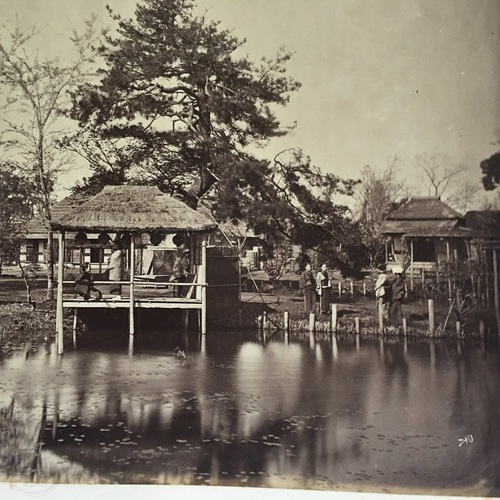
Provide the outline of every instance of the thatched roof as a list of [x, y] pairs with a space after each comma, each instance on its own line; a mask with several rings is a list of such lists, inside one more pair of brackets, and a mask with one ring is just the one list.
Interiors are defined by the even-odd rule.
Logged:
[[[80, 205], [88, 199], [87, 196], [80, 194], [77, 195], [73, 194], [52, 205], [51, 210], [52, 219], [55, 223], [63, 216]], [[27, 238], [34, 238], [45, 239], [47, 236], [47, 227], [44, 219], [39, 214], [27, 222], [25, 234]]]
[[482, 244], [489, 242], [492, 246], [497, 248], [500, 247], [500, 211], [496, 210], [487, 210], [485, 211], [471, 211], [466, 213], [465, 217], [466, 221], [466, 225], [473, 233], [474, 239], [481, 240]]
[[196, 232], [209, 230], [215, 228], [216, 224], [208, 217], [192, 209], [182, 202], [161, 192], [158, 188], [149, 186], [106, 186], [101, 192], [57, 220], [53, 224], [54, 230], [79, 230], [96, 232], [101, 231], [151, 231], [160, 230], [172, 232]]
[[412, 198], [387, 216], [387, 220], [438, 220], [463, 219], [463, 216], [440, 200], [440, 197], [432, 197], [416, 197]]

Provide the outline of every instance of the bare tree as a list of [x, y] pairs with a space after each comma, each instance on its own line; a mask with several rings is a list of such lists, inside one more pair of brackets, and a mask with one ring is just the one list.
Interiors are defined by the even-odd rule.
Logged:
[[429, 196], [443, 197], [452, 180], [456, 179], [462, 171], [464, 167], [460, 165], [455, 166], [451, 165], [450, 159], [445, 155], [437, 154], [431, 155], [424, 154], [416, 156], [417, 167], [421, 171], [420, 178], [420, 182], [425, 188]]
[[51, 197], [57, 177], [68, 164], [67, 154], [58, 147], [58, 141], [66, 124], [62, 118], [65, 112], [69, 109], [70, 101], [69, 91], [84, 80], [87, 75], [85, 71], [91, 61], [92, 47], [94, 36], [95, 17], [86, 23], [86, 29], [81, 36], [73, 33], [70, 39], [76, 49], [72, 60], [68, 64], [57, 58], [50, 58], [41, 55], [37, 47], [37, 37], [39, 33], [35, 28], [21, 29], [17, 23], [13, 28], [6, 25], [0, 26], [0, 83], [6, 97], [1, 109], [4, 126], [1, 145], [13, 155], [23, 160], [26, 175], [33, 179], [37, 186], [37, 191], [34, 195], [36, 204], [45, 221], [47, 229], [47, 298], [53, 298], [54, 265], [53, 258], [53, 236], [50, 224], [52, 220], [51, 207]]

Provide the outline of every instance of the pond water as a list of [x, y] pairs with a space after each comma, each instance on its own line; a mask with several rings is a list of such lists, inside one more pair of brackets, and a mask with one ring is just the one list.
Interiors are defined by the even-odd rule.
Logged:
[[[165, 333], [136, 335], [133, 351], [126, 335], [103, 333], [58, 356], [53, 345], [3, 355], [0, 361], [0, 402], [1, 416], [0, 467], [3, 481], [28, 480], [66, 483], [171, 484], [250, 486], [374, 492], [497, 495], [500, 491], [500, 360], [497, 348], [480, 343], [346, 337], [317, 340], [310, 336], [269, 338], [236, 334], [211, 333], [206, 336]], [[186, 356], [176, 355], [177, 345]]]

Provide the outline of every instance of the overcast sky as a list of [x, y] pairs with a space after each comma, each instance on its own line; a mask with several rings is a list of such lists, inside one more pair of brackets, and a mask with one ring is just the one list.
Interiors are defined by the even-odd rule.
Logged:
[[[463, 164], [473, 178], [480, 179], [479, 162], [499, 149], [495, 145], [500, 127], [500, 0], [197, 0], [199, 7], [208, 9], [209, 17], [221, 20], [222, 27], [232, 29], [237, 37], [247, 39], [244, 51], [254, 60], [275, 54], [282, 45], [295, 54], [289, 65], [289, 74], [302, 83], [300, 91], [292, 96], [290, 105], [277, 113], [286, 125], [298, 121], [293, 135], [271, 143], [264, 153], [270, 157], [287, 147], [301, 147], [319, 167], [345, 177], [357, 178], [363, 166], [370, 165], [377, 169], [385, 168], [389, 159], [397, 153], [403, 160], [402, 174], [409, 180], [415, 177], [415, 155], [420, 154], [447, 154], [455, 164]], [[99, 14], [101, 24], [111, 24], [104, 7], [106, 2], [123, 15], [132, 15], [136, 0], [0, 0], [2, 18], [13, 19], [17, 13], [21, 24], [41, 26], [48, 48], [64, 52], [67, 27], [79, 28], [91, 12]]]

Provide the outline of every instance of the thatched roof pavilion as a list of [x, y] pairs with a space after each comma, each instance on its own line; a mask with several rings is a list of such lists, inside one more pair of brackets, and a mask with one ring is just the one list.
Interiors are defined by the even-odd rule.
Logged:
[[172, 232], [197, 232], [206, 231], [216, 228], [216, 223], [207, 216], [192, 209], [182, 202], [161, 192], [157, 187], [147, 186], [106, 186], [102, 191], [55, 221], [52, 225], [55, 230], [84, 230], [93, 232], [106, 231], [129, 231], [133, 232], [162, 230]]

